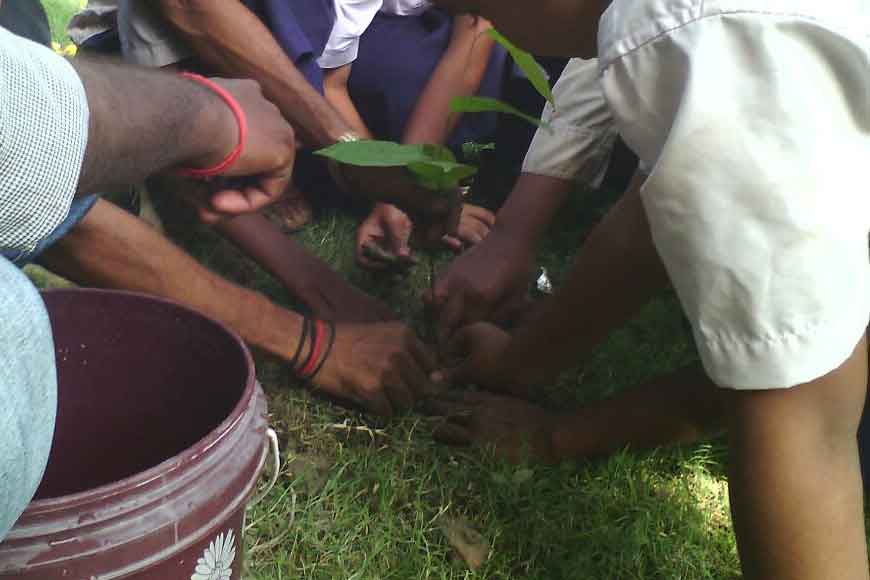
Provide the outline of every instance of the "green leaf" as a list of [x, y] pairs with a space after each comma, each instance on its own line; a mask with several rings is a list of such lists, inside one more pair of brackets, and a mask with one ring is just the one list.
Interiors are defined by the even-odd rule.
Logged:
[[554, 98], [550, 86], [547, 74], [543, 68], [531, 54], [515, 45], [503, 35], [493, 28], [490, 28], [487, 32], [493, 39], [507, 50], [517, 65], [523, 72], [529, 81], [539, 93], [551, 104], [555, 106]]
[[450, 149], [439, 145], [404, 145], [388, 141], [368, 140], [348, 142], [340, 142], [326, 148], [318, 150], [315, 154], [343, 163], [356, 166], [371, 167], [389, 167], [406, 166], [410, 163], [426, 161], [456, 161]]
[[549, 127], [549, 125], [541, 121], [539, 118], [533, 117], [506, 103], [495, 98], [470, 96], [471, 97], [457, 97], [451, 100], [450, 107], [452, 112], [461, 113], [496, 112], [514, 115], [540, 127]]
[[472, 166], [451, 161], [421, 161], [408, 164], [407, 168], [414, 176], [419, 185], [428, 189], [436, 191], [446, 191], [458, 186], [461, 181], [475, 174], [478, 170]]

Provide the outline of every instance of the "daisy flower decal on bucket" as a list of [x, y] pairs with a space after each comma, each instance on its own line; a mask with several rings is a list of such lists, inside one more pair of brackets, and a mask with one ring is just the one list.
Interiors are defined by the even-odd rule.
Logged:
[[225, 535], [221, 533], [213, 540], [205, 551], [202, 557], [198, 559], [196, 567], [190, 580], [230, 580], [232, 573], [232, 565], [235, 559], [236, 551], [234, 544], [235, 540], [232, 528]]

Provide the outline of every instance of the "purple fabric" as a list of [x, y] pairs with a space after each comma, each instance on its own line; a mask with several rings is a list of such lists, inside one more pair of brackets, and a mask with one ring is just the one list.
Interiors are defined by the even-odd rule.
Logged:
[[[379, 13], [361, 38], [358, 57], [353, 64], [349, 85], [350, 95], [361, 116], [375, 136], [383, 139], [400, 140], [417, 100], [449, 44], [452, 30], [452, 17], [436, 8], [417, 16], [398, 16]], [[488, 113], [464, 116], [449, 138], [448, 145], [453, 148], [461, 146], [464, 142], [489, 138], [494, 134], [497, 123], [497, 115]], [[507, 55], [500, 47], [496, 46], [477, 95], [500, 98], [506, 75], [510, 72]]]
[[261, 18], [272, 33], [278, 43], [313, 87], [323, 94], [323, 79], [322, 72], [316, 62], [323, 50], [329, 37], [335, 19], [334, 0], [243, 0], [244, 4]]

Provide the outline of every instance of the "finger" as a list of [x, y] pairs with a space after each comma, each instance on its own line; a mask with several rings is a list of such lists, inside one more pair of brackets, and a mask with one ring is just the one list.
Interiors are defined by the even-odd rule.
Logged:
[[414, 361], [424, 372], [429, 373], [437, 368], [437, 360], [435, 354], [421, 341], [416, 336], [410, 341], [409, 349]]
[[356, 257], [358, 264], [362, 267], [369, 270], [386, 270], [389, 266], [389, 264], [378, 260], [374, 260], [362, 253], [358, 253]]
[[445, 344], [461, 322], [463, 314], [464, 302], [464, 292], [460, 291], [451, 295], [442, 309], [439, 321], [438, 338], [440, 344]]
[[356, 262], [362, 267], [371, 270], [386, 270], [390, 265], [389, 263], [379, 260], [371, 258], [362, 247], [358, 247], [356, 253]]
[[421, 405], [422, 410], [428, 415], [432, 416], [443, 417], [450, 421], [460, 425], [467, 426], [471, 424], [474, 411], [469, 405], [448, 400], [443, 397], [426, 399]]
[[452, 236], [448, 235], [444, 235], [441, 239], [442, 244], [452, 251], [458, 253], [463, 249], [463, 242], [459, 238]]
[[207, 225], [213, 226], [227, 219], [227, 216], [214, 212], [202, 205], [198, 205], [196, 208], [198, 216], [201, 222]]
[[462, 225], [459, 232], [461, 239], [473, 245], [480, 243], [489, 233], [490, 229], [487, 225], [480, 221], [474, 219], [462, 223]]
[[495, 403], [497, 398], [492, 395], [479, 391], [465, 389], [461, 390], [455, 389], [451, 389], [438, 398], [443, 401], [455, 404], [467, 409], [473, 409], [482, 405], [486, 406], [490, 406]]
[[217, 212], [236, 215], [254, 212], [268, 205], [277, 199], [281, 194], [271, 197], [265, 192], [257, 187], [246, 187], [243, 191], [229, 189], [215, 192], [212, 197], [211, 202], [211, 207]]
[[493, 321], [502, 323], [512, 321], [524, 312], [530, 308], [533, 302], [531, 298], [528, 294], [520, 292], [514, 292], [498, 304], [493, 310], [491, 318]]
[[489, 210], [480, 206], [470, 204], [466, 204], [465, 209], [465, 215], [472, 217], [486, 225], [488, 228], [492, 228], [495, 224], [496, 220], [496, 216]]
[[433, 436], [436, 440], [449, 445], [470, 445], [474, 439], [472, 431], [466, 427], [450, 422], [446, 422], [433, 429]]
[[407, 385], [409, 393], [413, 396], [415, 402], [424, 397], [427, 390], [427, 386], [430, 381], [428, 375], [409, 357], [399, 362], [399, 369], [405, 385]]
[[393, 417], [393, 407], [385, 392], [378, 390], [377, 391], [371, 392], [364, 400], [360, 402], [362, 406], [366, 408], [369, 412], [382, 417]]
[[424, 300], [433, 308], [437, 311], [440, 311], [443, 307], [449, 295], [449, 271], [448, 274], [443, 274], [436, 277], [434, 286], [431, 290], [427, 289], [424, 293]]
[[452, 385], [471, 382], [465, 378], [473, 376], [473, 367], [470, 360], [466, 359], [451, 366], [440, 369], [432, 373], [431, 378], [436, 384], [448, 385]]
[[401, 377], [395, 377], [395, 379], [384, 385], [384, 391], [391, 405], [395, 412], [405, 411], [414, 407], [415, 399], [412, 393]]
[[397, 258], [404, 259], [409, 259], [412, 253], [409, 243], [411, 232], [411, 226], [401, 223], [396, 222], [400, 220], [388, 220], [386, 225], [388, 242], [390, 246], [390, 250], [395, 254]]

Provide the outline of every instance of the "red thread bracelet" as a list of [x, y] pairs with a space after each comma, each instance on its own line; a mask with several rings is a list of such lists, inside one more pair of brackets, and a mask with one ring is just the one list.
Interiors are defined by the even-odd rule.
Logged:
[[223, 87], [200, 75], [184, 71], [180, 76], [202, 85], [214, 92], [229, 106], [237, 121], [239, 132], [238, 144], [222, 162], [210, 168], [201, 169], [193, 168], [180, 168], [176, 173], [181, 176], [202, 179], [218, 176], [228, 170], [240, 157], [244, 149], [247, 138], [247, 119], [243, 109], [236, 99], [227, 91]]
[[300, 377], [305, 378], [312, 372], [317, 365], [320, 357], [322, 347], [324, 330], [324, 326], [322, 321], [316, 319], [315, 323], [316, 331], [315, 333], [314, 344], [312, 348], [312, 353], [306, 365], [299, 373]]

